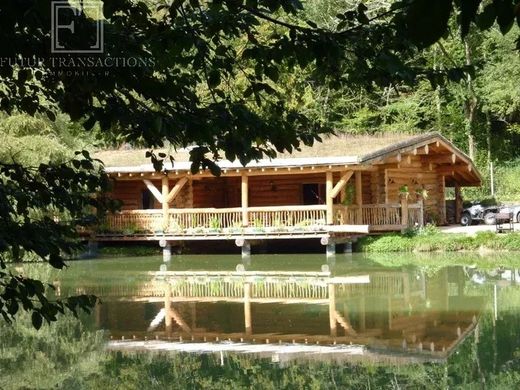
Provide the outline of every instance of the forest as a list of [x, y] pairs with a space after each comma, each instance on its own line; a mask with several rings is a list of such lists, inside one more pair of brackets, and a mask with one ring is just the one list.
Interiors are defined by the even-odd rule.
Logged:
[[[497, 24], [483, 29], [471, 24], [467, 35], [461, 37], [457, 14], [453, 14], [450, 20], [448, 33], [435, 43], [424, 49], [406, 53], [406, 65], [417, 70], [419, 76], [422, 70], [430, 69], [455, 73], [458, 69], [461, 73], [450, 80], [430, 74], [426, 77], [414, 77], [411, 82], [391, 80], [363, 85], [345, 82], [332, 82], [318, 73], [316, 61], [296, 71], [293, 65], [283, 62], [277, 67], [263, 69], [270, 79], [264, 86], [283, 99], [287, 108], [303, 113], [313, 123], [319, 123], [322, 128], [344, 133], [357, 134], [441, 132], [475, 160], [484, 178], [483, 186], [479, 189], [465, 189], [465, 199], [477, 200], [495, 197], [497, 201], [506, 202], [520, 200], [520, 189], [520, 88], [517, 82], [520, 72], [520, 60], [516, 45], [519, 28], [516, 23], [506, 35]], [[32, 115], [14, 110], [10, 114], [4, 113], [0, 126], [4, 142], [0, 155], [1, 161], [34, 164], [47, 161], [62, 162], [75, 155], [71, 151], [84, 149], [94, 151], [106, 148], [150, 146], [142, 136], [131, 140], [124, 136], [124, 128], [108, 132], [103, 130], [98, 122], [89, 132], [84, 129], [85, 120], [72, 120], [69, 114], [62, 112], [50, 115], [36, 113]], [[350, 0], [318, 0], [304, 2], [301, 10], [289, 16], [279, 13], [279, 17], [295, 24], [309, 24], [318, 28], [333, 30], [346, 21], [344, 11], [356, 9], [358, 2]], [[248, 73], [231, 80], [224, 89], [237, 89], [260, 100], [259, 95], [246, 88]], [[394, 2], [390, 0], [374, 0], [364, 3], [368, 17], [389, 8]], [[260, 33], [256, 40], [267, 39], [281, 27], [264, 20], [258, 29]], [[348, 80], [355, 66], [344, 65], [338, 76]], [[263, 105], [252, 108], [263, 118], [271, 106]], [[243, 42], [236, 38], [230, 44], [235, 51], [243, 50]], [[212, 94], [212, 87], [200, 86], [202, 96]], [[155, 2], [148, 1], [151, 12], [157, 12]], [[494, 175], [493, 194], [490, 179], [491, 168]], [[225, 82], [215, 79], [216, 84]]]
[[[89, 196], [108, 190], [109, 184], [100, 164], [92, 158], [90, 152], [109, 147], [194, 147], [190, 153], [193, 173], [205, 168], [218, 175], [216, 160], [225, 158], [243, 163], [313, 144], [330, 132], [367, 133], [440, 131], [476, 161], [485, 178], [482, 188], [464, 192], [465, 199], [488, 199], [493, 191], [498, 201], [518, 201], [519, 92], [517, 87], [519, 18], [513, 0], [436, 1], [416, 0], [393, 1], [377, 0], [362, 2], [333, 0], [305, 1], [284, 0], [210, 1], [96, 1], [103, 8], [104, 50], [97, 58], [102, 67], [94, 71], [81, 61], [71, 73], [49, 51], [52, 36], [50, 2], [28, 0], [0, 5], [0, 130], [3, 142], [0, 151], [0, 277], [0, 314], [9, 322], [21, 308], [33, 312], [33, 325], [55, 321], [58, 313], [91, 307], [96, 297], [84, 297], [50, 303], [40, 282], [5, 272], [5, 261], [39, 258], [56, 268], [64, 268], [66, 258], [78, 250], [77, 227], [93, 224], [102, 212], [115, 206], [102, 197]], [[78, 12], [78, 29], [63, 42], [69, 48], [92, 38], [92, 29], [98, 22], [87, 12]], [[142, 65], [130, 68], [108, 66], [110, 58], [134, 59]], [[150, 153], [152, 162], [160, 170], [163, 157]], [[83, 10], [83, 1], [70, 1], [70, 6]], [[491, 186], [491, 165], [494, 179]]]

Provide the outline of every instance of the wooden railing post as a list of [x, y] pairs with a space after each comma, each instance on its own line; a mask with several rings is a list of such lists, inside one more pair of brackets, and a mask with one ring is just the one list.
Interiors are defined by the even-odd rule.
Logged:
[[163, 231], [166, 231], [168, 229], [169, 221], [169, 204], [167, 198], [168, 198], [169, 190], [169, 180], [167, 175], [166, 175], [162, 177], [162, 199], [163, 223]]
[[326, 175], [326, 223], [331, 226], [334, 222], [334, 218], [333, 201], [334, 199], [332, 195], [333, 185], [333, 173], [327, 170]]
[[408, 200], [407, 196], [403, 195], [401, 195], [401, 222], [402, 228], [407, 228], [408, 226], [409, 211], [408, 208]]
[[243, 226], [247, 226], [249, 225], [248, 204], [248, 176], [244, 173], [242, 173], [241, 180], [241, 196], [242, 218], [242, 224]]

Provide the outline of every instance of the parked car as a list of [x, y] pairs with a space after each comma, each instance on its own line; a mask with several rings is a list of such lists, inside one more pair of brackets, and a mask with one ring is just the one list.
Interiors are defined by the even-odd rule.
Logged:
[[464, 209], [461, 216], [461, 226], [467, 226], [483, 222], [489, 225], [495, 224], [495, 216], [499, 211], [499, 206], [488, 206], [484, 207], [479, 203], [475, 203], [470, 206]]

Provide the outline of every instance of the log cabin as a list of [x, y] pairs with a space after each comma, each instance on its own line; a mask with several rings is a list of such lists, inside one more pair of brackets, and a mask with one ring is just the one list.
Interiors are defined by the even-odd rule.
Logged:
[[113, 180], [113, 191], [111, 196], [122, 201], [121, 211], [108, 216], [96, 233], [96, 239], [102, 241], [141, 240], [157, 240], [168, 251], [171, 243], [193, 240], [232, 240], [241, 247], [244, 256], [248, 256], [252, 240], [318, 238], [331, 254], [335, 249], [335, 244], [349, 241], [356, 235], [402, 230], [427, 223], [446, 224], [446, 188], [454, 188], [456, 200], [456, 215], [460, 215], [462, 204], [460, 192], [462, 186], [479, 186], [482, 178], [470, 158], [438, 132], [411, 136], [403, 134], [375, 136], [334, 135], [311, 147], [303, 147], [291, 154], [283, 153], [272, 159], [254, 161], [244, 166], [237, 162], [222, 160], [217, 163], [223, 172], [219, 178], [205, 171], [195, 174], [190, 173], [189, 148], [171, 152], [175, 164], [166, 163], [163, 172], [156, 172], [143, 150], [100, 151], [96, 157], [104, 161], [106, 171]]

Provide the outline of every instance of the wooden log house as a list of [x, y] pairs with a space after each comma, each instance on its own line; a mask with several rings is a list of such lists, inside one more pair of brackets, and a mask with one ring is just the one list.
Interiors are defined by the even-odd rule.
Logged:
[[244, 167], [237, 162], [219, 161], [223, 174], [216, 178], [210, 172], [190, 173], [189, 150], [173, 152], [174, 165], [166, 164], [164, 172], [155, 172], [142, 150], [100, 152], [97, 157], [105, 162], [107, 172], [114, 181], [112, 196], [124, 202], [121, 211], [109, 216], [97, 232], [96, 239], [104, 241], [133, 240], [157, 240], [167, 248], [170, 243], [191, 240], [234, 240], [247, 256], [251, 240], [316, 238], [333, 250], [334, 244], [348, 240], [354, 235], [400, 230], [430, 222], [441, 224], [446, 223], [445, 191], [449, 186], [455, 189], [458, 216], [462, 207], [460, 192], [461, 186], [480, 186], [481, 177], [470, 158], [437, 132], [422, 135], [348, 136], [331, 136], [313, 147], [304, 147], [292, 154], [279, 154], [275, 159], [255, 161]]

